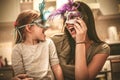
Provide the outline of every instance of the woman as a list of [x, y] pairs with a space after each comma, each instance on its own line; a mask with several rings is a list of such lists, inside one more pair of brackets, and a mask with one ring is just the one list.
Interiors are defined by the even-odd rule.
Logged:
[[109, 56], [110, 50], [109, 46], [104, 42], [99, 39], [96, 32], [95, 27], [94, 18], [91, 10], [85, 3], [81, 2], [72, 2], [72, 0], [69, 0], [69, 3], [65, 4], [64, 6], [57, 10], [52, 14], [50, 15], [49, 20], [51, 20], [55, 18], [55, 16], [60, 15], [61, 15], [64, 21], [64, 29], [65, 27], [64, 34], [62, 35], [56, 35], [52, 37], [52, 41], [53, 40], [55, 44], [57, 49], [58, 55], [65, 79], [66, 80], [93, 80], [100, 71], [102, 68], [108, 56]]

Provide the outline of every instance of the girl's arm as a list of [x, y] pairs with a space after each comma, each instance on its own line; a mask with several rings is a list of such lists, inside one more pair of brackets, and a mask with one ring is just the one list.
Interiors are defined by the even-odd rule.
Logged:
[[13, 49], [11, 59], [12, 57], [12, 65], [14, 72], [15, 75], [22, 74], [26, 73], [25, 72], [23, 63], [22, 58], [20, 52], [20, 50], [17, 46]]
[[57, 54], [56, 48], [52, 40], [50, 40], [49, 48], [50, 50], [50, 63], [54, 74], [57, 80], [64, 80], [63, 77], [63, 75], [61, 67], [59, 63], [59, 60]]
[[56, 80], [64, 80], [62, 70], [59, 64], [55, 64], [57, 65], [53, 65], [52, 68], [53, 71], [56, 78]]

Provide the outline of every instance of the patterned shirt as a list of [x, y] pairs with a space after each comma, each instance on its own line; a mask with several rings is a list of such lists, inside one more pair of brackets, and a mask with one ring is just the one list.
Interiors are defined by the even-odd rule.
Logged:
[[59, 60], [57, 54], [55, 46], [52, 40], [50, 39], [46, 39], [46, 41], [42, 42], [37, 43], [39, 44], [33, 45], [26, 45], [22, 43], [16, 44], [14, 48], [13, 47], [12, 60], [12, 65], [16, 76], [18, 74], [24, 73], [28, 74], [30, 78], [31, 77], [35, 79], [33, 80], [54, 80], [54, 76], [52, 70], [51, 71], [51, 66], [58, 64], [59, 64]]

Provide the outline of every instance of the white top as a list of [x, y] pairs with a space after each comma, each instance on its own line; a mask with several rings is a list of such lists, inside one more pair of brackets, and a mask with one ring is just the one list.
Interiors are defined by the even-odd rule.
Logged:
[[29, 75], [31, 77], [36, 78], [33, 80], [45, 80], [43, 79], [47, 80], [45, 79], [49, 80], [47, 79], [50, 78], [50, 80], [54, 80], [54, 78], [51, 68], [51, 66], [58, 64], [59, 64], [59, 62], [55, 46], [52, 40], [50, 39], [46, 39], [46, 41], [42, 42], [37, 43], [39, 44], [33, 45], [26, 45], [22, 43], [16, 44], [14, 48], [13, 47], [12, 60], [12, 64], [15, 74], [16, 75], [21, 73], [25, 73]]

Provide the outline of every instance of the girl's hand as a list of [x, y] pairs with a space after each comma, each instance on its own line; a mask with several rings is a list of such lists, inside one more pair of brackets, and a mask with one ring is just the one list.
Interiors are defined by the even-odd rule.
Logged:
[[86, 36], [87, 28], [85, 23], [81, 18], [77, 18], [76, 23], [74, 23], [74, 27], [76, 31], [76, 42], [84, 42], [86, 38]]
[[28, 76], [27, 74], [26, 74], [20, 74], [15, 77], [22, 79], [29, 77]]
[[33, 78], [24, 78], [26, 79], [21, 79], [24, 80], [33, 80]]
[[33, 80], [33, 78], [28, 78], [28, 75], [26, 74], [20, 74], [16, 76], [11, 80], [22, 80], [20, 79], [25, 80]]

